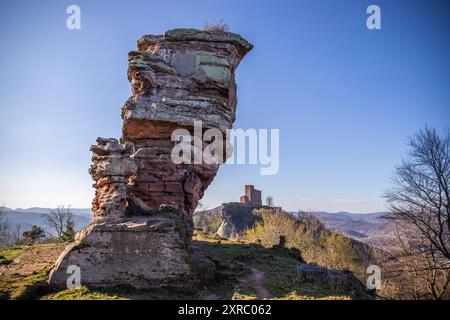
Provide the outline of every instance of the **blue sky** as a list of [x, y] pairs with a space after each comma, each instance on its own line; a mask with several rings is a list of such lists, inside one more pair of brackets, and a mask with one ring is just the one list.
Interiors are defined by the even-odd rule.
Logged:
[[[237, 201], [243, 192], [243, 185], [251, 183], [274, 197], [275, 203], [289, 209], [365, 212], [385, 210], [381, 195], [388, 185], [391, 172], [405, 152], [406, 137], [425, 125], [440, 128], [450, 123], [450, 41], [450, 5], [448, 1], [379, 0], [237, 1], [80, 1], [0, 1], [0, 204], [16, 207], [71, 205], [75, 207], [89, 207], [94, 193], [88, 170], [91, 160], [90, 146], [98, 136], [119, 137], [121, 132], [120, 109], [131, 93], [127, 77], [127, 52], [135, 49], [137, 39], [144, 34], [159, 34], [176, 27], [202, 27], [205, 21], [225, 21], [233, 32], [239, 33], [256, 46], [237, 69], [238, 101], [236, 128], [280, 128], [280, 170], [276, 176], [261, 176], [256, 165], [224, 165], [202, 200], [208, 208], [227, 201]], [[371, 4], [379, 4], [382, 14], [382, 30], [371, 31], [366, 28], [366, 8]], [[67, 30], [66, 25], [66, 7], [75, 3], [81, 7], [81, 30]]]

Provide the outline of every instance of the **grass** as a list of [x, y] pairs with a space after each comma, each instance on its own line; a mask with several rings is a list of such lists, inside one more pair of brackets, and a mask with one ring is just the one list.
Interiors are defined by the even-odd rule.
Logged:
[[20, 255], [25, 246], [12, 246], [14, 247], [2, 248], [0, 250], [0, 265], [6, 265], [12, 263], [14, 259]]
[[74, 289], [68, 289], [43, 296], [42, 299], [47, 300], [163, 300], [167, 299], [169, 300], [192, 299], [195, 293], [187, 291], [184, 292], [178, 289], [165, 287], [166, 288], [150, 289], [142, 290], [136, 289], [126, 286], [112, 288], [98, 289], [91, 289], [86, 286], [82, 286]]
[[63, 249], [64, 244], [58, 243], [48, 243], [44, 244], [17, 246], [1, 249], [0, 254], [9, 262], [0, 264], [0, 299], [33, 299], [38, 297], [48, 289], [46, 283], [50, 269]]
[[[252, 300], [257, 298], [257, 290], [250, 272], [230, 272], [231, 276], [215, 279], [209, 283], [204, 283], [201, 287], [191, 291], [172, 288], [164, 288], [144, 290], [139, 290], [124, 286], [105, 289], [92, 289], [85, 286], [75, 289], [55, 291], [46, 283], [51, 268], [65, 245], [53, 243], [28, 246], [17, 246], [0, 250], [1, 260], [9, 262], [0, 264], [0, 299], [33, 299], [68, 300], [152, 299], [150, 300], [167, 299], [175, 300], [182, 299], [226, 299]], [[259, 245], [243, 241], [233, 241], [221, 238], [217, 236], [200, 232], [194, 232], [194, 244], [204, 255], [217, 259], [226, 266], [231, 266], [235, 263], [243, 265], [249, 270], [255, 269], [265, 274], [257, 282], [270, 293], [271, 299], [294, 300], [344, 300], [353, 298], [351, 294], [333, 292], [324, 285], [304, 283], [299, 280], [297, 269], [298, 260], [289, 255], [289, 249], [276, 247], [272, 248], [265, 248]]]
[[[351, 293], [340, 293], [332, 291], [324, 285], [307, 283], [301, 282], [298, 276], [298, 261], [289, 255], [289, 251], [284, 248], [275, 247], [271, 248], [265, 248], [259, 245], [242, 241], [234, 241], [222, 239], [217, 236], [196, 231], [194, 235], [194, 239], [208, 243], [212, 251], [214, 251], [225, 259], [231, 260], [235, 259], [244, 262], [247, 266], [258, 270], [264, 272], [263, 285], [272, 295], [272, 299], [283, 300], [347, 300], [352, 298]], [[240, 283], [230, 290], [234, 292], [227, 291], [225, 298], [230, 299], [249, 300], [256, 299], [256, 293], [248, 283]], [[219, 290], [224, 288], [216, 288]]]
[[49, 295], [42, 299], [55, 300], [113, 300], [121, 298], [115, 295], [110, 295], [102, 292], [96, 291], [92, 291], [85, 286], [81, 286], [81, 287], [73, 289], [69, 289], [61, 291], [57, 293]]
[[311, 284], [300, 281], [298, 273], [297, 261], [287, 255], [278, 248], [276, 249], [268, 249], [268, 254], [265, 258], [252, 260], [249, 264], [253, 267], [265, 273], [263, 280], [263, 285], [271, 294], [273, 299], [282, 300], [320, 300], [324, 299], [329, 300], [335, 300], [350, 299], [349, 293], [342, 293], [334, 292], [325, 285], [321, 284]]
[[293, 291], [282, 297], [278, 298], [274, 298], [273, 300], [351, 300], [352, 298], [351, 296], [343, 295], [327, 295], [325, 294], [319, 297], [308, 295], [304, 295], [300, 294], [296, 291]]
[[0, 298], [23, 299], [33, 299], [40, 290], [46, 285], [46, 281], [48, 277], [49, 269], [45, 268], [38, 271], [36, 271], [28, 275], [13, 275], [9, 277], [3, 277], [2, 275], [2, 280], [0, 282]]

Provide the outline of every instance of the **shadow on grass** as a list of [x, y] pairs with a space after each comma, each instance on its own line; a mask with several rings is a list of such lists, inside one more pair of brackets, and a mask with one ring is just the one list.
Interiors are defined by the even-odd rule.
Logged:
[[[253, 244], [240, 241], [232, 241], [215, 236], [198, 234], [194, 237], [193, 244], [194, 254], [200, 255], [214, 265], [214, 276], [191, 289], [184, 289], [168, 287], [153, 289], [140, 290], [129, 286], [118, 286], [111, 288], [94, 289], [83, 286], [79, 288], [62, 290], [51, 286], [46, 283], [51, 266], [34, 272], [25, 276], [15, 276], [10, 279], [4, 279], [4, 286], [0, 291], [0, 299], [45, 299], [66, 300], [115, 299], [152, 300], [180, 300], [184, 299], [205, 300], [258, 299], [257, 288], [261, 289], [261, 286], [269, 292], [271, 299], [353, 299], [352, 293], [340, 292], [334, 292], [324, 284], [316, 283], [312, 284], [301, 282], [298, 275], [298, 263], [302, 261], [298, 251], [279, 247], [265, 248], [257, 244]], [[263, 273], [262, 277], [256, 279], [250, 275], [253, 268]]]

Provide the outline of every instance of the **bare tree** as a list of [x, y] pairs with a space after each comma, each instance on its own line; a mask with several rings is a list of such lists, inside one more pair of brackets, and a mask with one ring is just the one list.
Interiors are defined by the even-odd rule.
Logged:
[[274, 200], [273, 196], [270, 196], [270, 195], [266, 197], [266, 205], [270, 206], [274, 206]]
[[398, 222], [396, 227], [397, 241], [389, 248], [390, 258], [383, 262], [383, 278], [386, 282], [383, 286], [381, 294], [386, 296], [386, 286], [397, 289], [387, 294], [387, 296], [403, 299], [446, 299], [450, 298], [449, 286], [450, 284], [450, 267], [446, 258], [436, 251], [430, 244], [427, 238], [413, 230], [408, 225]]
[[1, 208], [0, 209], [0, 247], [2, 246], [6, 246], [11, 244], [11, 239], [10, 224], [6, 216], [6, 214], [3, 207]]
[[1, 208], [0, 209], [0, 232], [6, 229], [9, 229], [9, 223], [6, 217], [6, 215], [3, 207]]
[[21, 224], [15, 224], [13, 235], [14, 243], [18, 244], [20, 241], [22, 233], [21, 232]]
[[47, 227], [55, 232], [59, 239], [63, 234], [66, 229], [67, 225], [71, 222], [73, 222], [73, 215], [70, 210], [70, 208], [65, 208], [64, 206], [60, 206], [52, 211], [48, 214], [43, 214], [42, 216], [44, 223]]
[[405, 262], [405, 271], [423, 280], [428, 294], [437, 299], [441, 299], [447, 292], [450, 280], [450, 133], [448, 129], [439, 134], [433, 129], [425, 128], [414, 135], [408, 141], [409, 151], [406, 158], [402, 160], [402, 164], [395, 169], [393, 177], [393, 187], [384, 194], [389, 204], [390, 213], [387, 218], [396, 221], [399, 226], [398, 240], [400, 250], [397, 251], [397, 258]]

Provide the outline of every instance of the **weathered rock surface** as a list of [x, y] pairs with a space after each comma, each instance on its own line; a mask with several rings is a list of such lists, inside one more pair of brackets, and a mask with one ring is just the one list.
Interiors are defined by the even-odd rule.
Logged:
[[[253, 210], [263, 208], [260, 206], [247, 205], [239, 203], [228, 203], [222, 204], [221, 217], [222, 221], [216, 233], [218, 235], [221, 237], [233, 239], [239, 237], [245, 230], [254, 226], [256, 222], [260, 220], [260, 217], [254, 214]], [[269, 207], [265, 207], [266, 209], [270, 209]]]
[[[224, 203], [220, 206], [213, 209], [199, 212], [196, 212], [194, 218], [196, 221], [196, 227], [202, 229], [206, 232], [211, 232], [216, 234], [221, 237], [231, 239], [236, 239], [242, 236], [243, 232], [247, 229], [253, 227], [261, 218], [259, 215], [255, 214], [254, 210], [262, 209], [274, 212], [278, 212], [282, 208], [261, 205], [245, 204], [238, 202], [231, 202], [229, 203]], [[215, 230], [209, 230], [211, 226], [204, 225], [209, 223], [210, 224], [218, 224]]]
[[75, 243], [69, 246], [61, 256], [50, 276], [50, 283], [65, 284], [67, 267], [72, 264], [81, 267], [81, 283], [89, 285], [113, 285], [126, 283], [141, 288], [179, 284], [188, 287], [192, 274], [191, 258], [192, 214], [199, 200], [217, 172], [219, 164], [175, 164], [171, 159], [171, 152], [176, 142], [171, 140], [174, 129], [184, 128], [193, 133], [194, 121], [202, 121], [203, 131], [213, 127], [223, 132], [232, 127], [236, 111], [236, 86], [234, 73], [240, 61], [253, 46], [239, 35], [227, 32], [205, 32], [193, 29], [175, 29], [158, 36], [148, 35], [138, 39], [138, 49], [129, 53], [128, 78], [132, 87], [132, 95], [122, 108], [123, 127], [121, 140], [98, 138], [96, 145], [91, 147], [93, 163], [90, 170], [96, 192], [93, 202], [94, 219], [91, 225], [78, 235]]
[[357, 278], [350, 272], [340, 271], [336, 270], [332, 270], [322, 267], [315, 265], [300, 263], [298, 266], [299, 276], [300, 280], [305, 282], [318, 283], [322, 283], [328, 285], [333, 291], [342, 292], [350, 292], [357, 296], [361, 296], [365, 294], [365, 288]]
[[[159, 215], [151, 217], [136, 217], [125, 219], [106, 221], [91, 225], [78, 234], [75, 242], [66, 247], [56, 264], [55, 270], [66, 270], [71, 264], [81, 267], [81, 283], [97, 287], [116, 285], [128, 285], [138, 288], [158, 287], [164, 285], [169, 285], [173, 287], [182, 287], [190, 284], [193, 280], [190, 276], [189, 254], [185, 246], [185, 237], [175, 219]], [[52, 276], [52, 283], [66, 283], [67, 274], [55, 271]]]
[[245, 185], [245, 195], [240, 198], [240, 202], [234, 202], [224, 203], [220, 206], [210, 210], [200, 211], [195, 212], [194, 219], [195, 227], [200, 229], [204, 232], [214, 233], [223, 238], [235, 239], [240, 237], [246, 229], [251, 228], [258, 222], [261, 221], [261, 217], [257, 214], [255, 214], [255, 210], [263, 209], [274, 213], [283, 211], [281, 207], [266, 206], [262, 205], [261, 196], [261, 191], [254, 188], [254, 185]]

